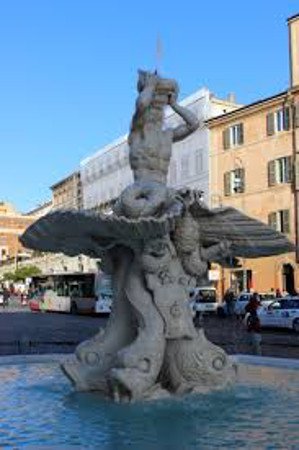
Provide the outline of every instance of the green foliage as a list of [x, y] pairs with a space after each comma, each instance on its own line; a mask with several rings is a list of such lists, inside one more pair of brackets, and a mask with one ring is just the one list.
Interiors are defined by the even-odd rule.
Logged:
[[9, 281], [13, 280], [14, 277], [14, 273], [12, 272], [5, 272], [2, 277], [2, 280], [5, 281]]
[[15, 270], [15, 272], [7, 272], [3, 274], [3, 280], [7, 280], [15, 282], [19, 281], [23, 281], [27, 278], [41, 274], [41, 270], [36, 266], [32, 265], [30, 265], [26, 266], [20, 267]]

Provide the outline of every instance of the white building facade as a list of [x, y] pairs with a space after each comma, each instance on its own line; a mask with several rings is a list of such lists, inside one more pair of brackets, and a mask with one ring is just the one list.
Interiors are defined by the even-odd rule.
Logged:
[[[178, 188], [185, 186], [194, 189], [202, 190], [204, 199], [208, 203], [210, 203], [209, 192], [209, 132], [205, 124], [205, 120], [233, 110], [240, 106], [232, 101], [217, 99], [207, 88], [203, 88], [184, 99], [180, 104], [189, 109], [196, 115], [200, 122], [200, 126], [198, 130], [184, 140], [173, 144], [173, 149], [168, 176], [168, 184], [173, 187]], [[129, 165], [129, 149], [126, 135], [106, 146], [80, 163], [80, 168], [83, 196], [83, 209], [103, 209], [120, 194], [125, 187], [133, 182], [133, 175]], [[165, 127], [177, 127], [182, 119], [168, 107], [165, 116]]]

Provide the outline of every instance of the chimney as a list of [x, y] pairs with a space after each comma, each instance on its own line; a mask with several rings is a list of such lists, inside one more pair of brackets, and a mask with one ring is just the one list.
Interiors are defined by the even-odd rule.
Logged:
[[287, 19], [289, 30], [289, 52], [290, 74], [290, 87], [299, 86], [299, 13]]
[[227, 96], [227, 101], [231, 103], [236, 103], [236, 97], [234, 93], [230, 92]]

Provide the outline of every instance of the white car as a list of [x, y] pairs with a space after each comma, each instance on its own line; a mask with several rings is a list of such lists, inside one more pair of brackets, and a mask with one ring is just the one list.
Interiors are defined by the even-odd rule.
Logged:
[[266, 327], [287, 328], [291, 329], [298, 333], [299, 333], [299, 297], [286, 297], [277, 299], [269, 305], [263, 307], [258, 310], [258, 314], [260, 321], [261, 327]]
[[[235, 314], [240, 315], [245, 315], [245, 308], [253, 294], [254, 293], [249, 293], [245, 292], [247, 293], [241, 293], [237, 299], [236, 301], [234, 310]], [[275, 298], [275, 294], [273, 293], [258, 293], [262, 306], [267, 306], [271, 304], [274, 300]]]
[[217, 301], [216, 288], [207, 286], [209, 287], [198, 287], [193, 289], [190, 293], [190, 306], [193, 311], [194, 312], [198, 311], [204, 313], [215, 313], [219, 305]]

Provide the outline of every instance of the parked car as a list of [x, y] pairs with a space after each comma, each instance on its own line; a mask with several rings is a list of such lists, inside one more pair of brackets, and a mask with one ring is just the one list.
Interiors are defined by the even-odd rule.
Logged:
[[[246, 292], [247, 293], [241, 293], [237, 299], [235, 304], [235, 308], [234, 310], [235, 314], [240, 315], [245, 315], [245, 308], [253, 294], [254, 293], [250, 293]], [[262, 306], [267, 306], [271, 304], [275, 298], [275, 293], [270, 292], [266, 293], [258, 293]]]
[[198, 311], [204, 313], [216, 313], [218, 305], [217, 299], [216, 288], [207, 286], [209, 287], [199, 287], [195, 288], [190, 291], [190, 296], [189, 303], [190, 301], [190, 306], [194, 312]]
[[277, 299], [269, 304], [268, 306], [264, 306], [258, 310], [258, 314], [260, 321], [261, 327], [266, 327], [285, 328], [292, 329], [299, 334], [299, 297], [285, 297]]

